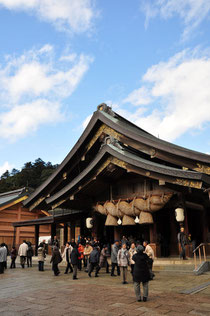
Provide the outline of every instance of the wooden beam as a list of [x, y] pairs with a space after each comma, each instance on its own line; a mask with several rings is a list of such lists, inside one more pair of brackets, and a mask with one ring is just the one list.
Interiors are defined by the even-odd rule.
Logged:
[[159, 174], [149, 171], [144, 170], [139, 168], [135, 168], [134, 166], [126, 165], [128, 166], [127, 168], [128, 172], [131, 172], [139, 174], [146, 177], [167, 182], [178, 185], [189, 187], [200, 189], [202, 188], [202, 181], [188, 180], [181, 178], [177, 178], [160, 174]]

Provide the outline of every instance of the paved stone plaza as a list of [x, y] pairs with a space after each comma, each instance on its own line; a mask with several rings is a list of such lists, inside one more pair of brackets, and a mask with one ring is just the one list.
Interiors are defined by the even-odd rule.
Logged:
[[36, 263], [32, 268], [21, 269], [17, 261], [17, 268], [12, 270], [7, 269], [3, 275], [0, 275], [0, 316], [7, 316], [14, 315], [31, 316], [35, 315], [43, 316], [66, 315], [78, 316], [87, 315], [111, 316], [118, 315], [175, 315], [210, 315], [210, 285], [199, 292], [189, 295], [179, 293], [210, 281], [210, 274], [195, 277], [191, 272], [181, 273], [173, 271], [155, 271], [156, 275], [155, 280], [151, 281], [149, 287], [149, 298], [148, 302], [136, 302], [131, 278], [129, 272], [129, 285], [122, 285], [120, 277], [111, 277], [102, 270], [98, 279], [93, 276], [89, 278], [86, 272], [79, 272], [78, 276], [79, 280], [72, 280], [72, 274], [64, 275], [64, 266], [60, 266], [61, 273], [57, 278], [53, 274], [49, 264], [44, 272], [38, 272]]

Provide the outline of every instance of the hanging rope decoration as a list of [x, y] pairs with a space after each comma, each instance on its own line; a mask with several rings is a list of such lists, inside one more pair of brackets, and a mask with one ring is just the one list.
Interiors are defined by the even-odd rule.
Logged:
[[[174, 193], [165, 193], [161, 195], [150, 195], [146, 198], [135, 198], [131, 201], [120, 200], [116, 201], [107, 201], [103, 204], [97, 204], [94, 208], [97, 212], [103, 215], [108, 215], [105, 223], [106, 226], [118, 226], [118, 220], [122, 218], [122, 225], [135, 225], [136, 223], [143, 224], [153, 224], [153, 218], [152, 213], [160, 210], [169, 201], [173, 194]], [[137, 219], [139, 215], [139, 220]], [[134, 222], [134, 217], [136, 218]]]

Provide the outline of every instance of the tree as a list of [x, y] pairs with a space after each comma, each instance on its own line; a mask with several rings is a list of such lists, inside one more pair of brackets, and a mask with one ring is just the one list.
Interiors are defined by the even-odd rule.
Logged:
[[59, 165], [54, 165], [50, 162], [45, 163], [41, 158], [37, 158], [34, 163], [32, 162], [26, 162], [21, 170], [13, 169], [10, 174], [8, 170], [1, 176], [0, 183], [0, 193], [24, 187], [31, 187], [35, 189], [45, 181], [54, 171], [58, 166]]

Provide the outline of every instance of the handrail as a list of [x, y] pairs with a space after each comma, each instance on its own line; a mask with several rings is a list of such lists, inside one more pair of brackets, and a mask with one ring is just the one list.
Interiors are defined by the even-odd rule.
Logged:
[[197, 268], [197, 263], [196, 252], [198, 249], [199, 253], [199, 259], [201, 265], [202, 261], [201, 249], [203, 249], [203, 251], [204, 263], [206, 260], [206, 256], [205, 245], [206, 244], [202, 243], [200, 245], [196, 247], [193, 251], [194, 255], [194, 257], [195, 271]]
[[193, 253], [197, 251], [201, 246], [205, 245], [206, 244], [202, 243], [200, 245], [196, 247], [193, 251]]

